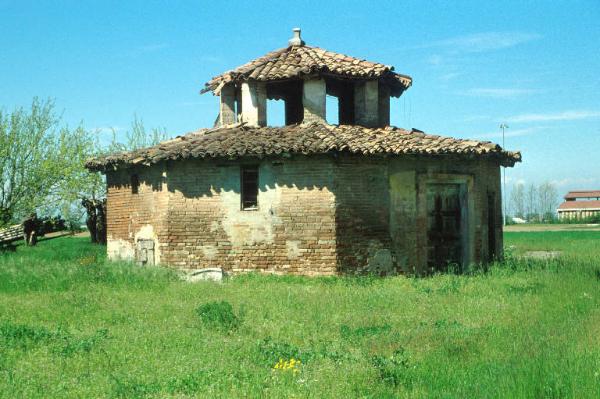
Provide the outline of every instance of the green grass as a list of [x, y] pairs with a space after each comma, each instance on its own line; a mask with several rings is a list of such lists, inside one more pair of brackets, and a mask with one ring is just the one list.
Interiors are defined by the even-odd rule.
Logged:
[[[0, 254], [0, 397], [78, 398], [83, 397], [145, 398], [224, 397], [293, 397], [540, 398], [600, 398], [600, 232], [575, 232], [507, 233], [505, 245], [514, 247], [505, 264], [493, 266], [488, 272], [465, 275], [439, 275], [427, 278], [312, 278], [245, 275], [222, 283], [181, 283], [174, 273], [159, 268], [141, 268], [126, 264], [106, 264], [101, 247], [93, 247], [83, 238], [66, 237], [42, 242], [35, 248], [19, 247], [16, 253]], [[552, 261], [533, 261], [517, 257], [529, 250], [560, 250], [564, 256]], [[285, 370], [272, 369], [278, 361], [301, 360], [300, 366]]]
[[505, 246], [508, 247], [514, 246], [518, 253], [541, 250], [548, 251], [562, 251], [565, 255], [579, 259], [591, 259], [600, 256], [600, 231], [568, 231], [523, 232], [515, 232], [505, 233]]

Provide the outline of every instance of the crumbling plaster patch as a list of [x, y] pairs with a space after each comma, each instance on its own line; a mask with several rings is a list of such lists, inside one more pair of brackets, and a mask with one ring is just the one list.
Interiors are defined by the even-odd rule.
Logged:
[[140, 240], [153, 240], [155, 244], [154, 247], [155, 264], [160, 263], [160, 251], [158, 238], [154, 231], [153, 225], [148, 224], [143, 226], [134, 234], [130, 233], [130, 238], [132, 235], [133, 241], [127, 240], [110, 238], [109, 236], [107, 240], [107, 255], [110, 260], [121, 260], [130, 261], [135, 260], [136, 254], [136, 243]]
[[132, 244], [128, 241], [121, 239], [114, 239], [108, 236], [107, 241], [107, 255], [109, 260], [117, 261], [120, 260], [127, 260], [125, 261], [133, 260], [135, 256], [135, 250]]
[[[281, 198], [281, 188], [276, 185], [272, 165], [263, 162], [259, 169], [259, 179], [258, 210], [241, 210], [240, 190], [222, 191], [219, 196], [223, 217], [220, 222], [220, 226], [227, 236], [233, 248], [241, 248], [261, 243], [274, 243], [274, 227], [282, 223], [277, 214]], [[227, 179], [234, 179], [239, 182], [239, 172], [235, 173], [228, 173]], [[233, 172], [233, 167], [227, 169]]]

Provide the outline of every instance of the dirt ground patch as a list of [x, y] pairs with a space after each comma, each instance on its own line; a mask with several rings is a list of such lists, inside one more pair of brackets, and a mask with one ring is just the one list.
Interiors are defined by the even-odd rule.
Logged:
[[[58, 232], [54, 232], [45, 234], [44, 237], [49, 238], [54, 238], [71, 235], [71, 233], [67, 231], [60, 231]], [[89, 232], [87, 230], [85, 231], [78, 232], [72, 235], [75, 237], [85, 237], [89, 236]]]
[[518, 225], [510, 225], [505, 227], [503, 231], [510, 232], [530, 232], [553, 231], [600, 231], [600, 224], [520, 224]]
[[525, 257], [544, 260], [552, 259], [556, 258], [560, 256], [562, 252], [560, 251], [528, 251], [523, 254], [524, 258]]

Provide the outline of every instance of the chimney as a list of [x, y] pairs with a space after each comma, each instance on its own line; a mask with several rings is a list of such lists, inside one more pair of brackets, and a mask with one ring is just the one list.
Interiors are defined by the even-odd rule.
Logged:
[[306, 43], [301, 39], [301, 29], [299, 28], [293, 28], [293, 36], [288, 42], [289, 46], [302, 46]]

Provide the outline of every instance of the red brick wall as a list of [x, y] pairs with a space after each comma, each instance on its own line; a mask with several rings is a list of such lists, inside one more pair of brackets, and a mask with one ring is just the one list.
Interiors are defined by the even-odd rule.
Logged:
[[227, 271], [237, 272], [255, 270], [283, 273], [308, 274], [333, 274], [336, 266], [335, 237], [334, 198], [330, 190], [332, 178], [331, 171], [331, 161], [326, 159], [313, 159], [309, 162], [299, 158], [274, 165], [271, 161], [260, 161], [258, 210], [244, 211], [240, 209], [240, 165], [234, 162], [188, 161], [169, 164], [168, 171], [170, 193], [168, 211], [169, 224], [168, 249], [164, 251], [164, 259], [168, 264], [183, 268], [220, 267]]
[[365, 271], [369, 262], [378, 250], [391, 249], [391, 242], [389, 230], [389, 205], [387, 163], [385, 160], [370, 160], [363, 157], [343, 156], [335, 164], [335, 174], [334, 191], [336, 199], [336, 222], [338, 261], [339, 272], [358, 272]]
[[[130, 258], [135, 247], [136, 235], [146, 226], [151, 226], [156, 236], [157, 244], [163, 242], [166, 237], [167, 228], [165, 216], [168, 197], [162, 174], [163, 165], [156, 165], [151, 168], [142, 168], [107, 172], [107, 232], [109, 256], [113, 258]], [[137, 194], [132, 193], [131, 178], [132, 173], [138, 174], [139, 186]], [[160, 261], [160, 247], [156, 246], [156, 251]]]

